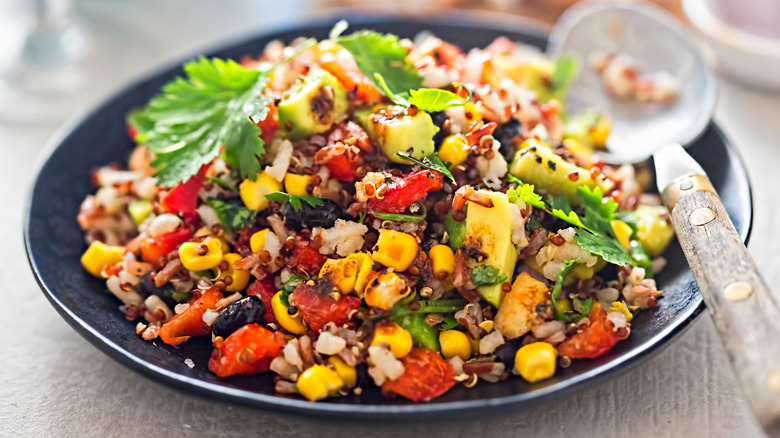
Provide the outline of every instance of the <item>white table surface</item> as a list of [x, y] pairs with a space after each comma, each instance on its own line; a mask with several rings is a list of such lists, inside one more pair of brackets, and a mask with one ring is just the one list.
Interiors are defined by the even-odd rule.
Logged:
[[[592, 436], [759, 436], [760, 430], [742, 397], [710, 318], [706, 313], [692, 327], [664, 351], [624, 375], [557, 402], [483, 421], [457, 423], [351, 427], [346, 422], [319, 424], [247, 408], [222, 404], [177, 392], [138, 375], [103, 354], [74, 332], [56, 313], [38, 289], [26, 262], [21, 235], [23, 208], [33, 165], [44, 145], [62, 121], [30, 124], [0, 123], [0, 149], [6, 156], [0, 167], [5, 207], [0, 209], [0, 257], [3, 274], [0, 279], [4, 309], [0, 321], [4, 333], [0, 355], [0, 436], [202, 436], [206, 435], [290, 437], [295, 436], [414, 436], [424, 434], [430, 436], [557, 436], [565, 434]], [[88, 89], [74, 101], [74, 110], [85, 108], [147, 66], [214, 41], [276, 25], [308, 8], [308, 0], [273, 1], [273, 15], [267, 12], [270, 2], [234, 0], [219, 2], [185, 0], [104, 1], [79, 1], [78, 6], [87, 23], [104, 22], [112, 25], [94, 24], [97, 60], [107, 59], [119, 48], [146, 61], [135, 68], [118, 70], [109, 64], [91, 70]], [[780, 232], [775, 225], [778, 212], [776, 190], [780, 185], [780, 121], [780, 95], [723, 80], [716, 118], [744, 156], [753, 182], [755, 213], [753, 237], [749, 247], [771, 286], [779, 283]], [[107, 46], [105, 32], [116, 32], [117, 26], [138, 37], [125, 39], [121, 48]]]

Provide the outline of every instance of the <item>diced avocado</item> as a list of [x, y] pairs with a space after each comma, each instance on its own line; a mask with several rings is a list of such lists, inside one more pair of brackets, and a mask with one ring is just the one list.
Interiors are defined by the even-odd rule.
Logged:
[[280, 130], [292, 138], [302, 138], [325, 132], [339, 119], [346, 114], [348, 107], [347, 94], [345, 89], [337, 79], [327, 71], [319, 69], [313, 69], [303, 80], [297, 84], [284, 96], [277, 106]]
[[447, 243], [450, 248], [454, 250], [458, 250], [462, 246], [465, 234], [466, 223], [463, 221], [459, 222], [454, 220], [452, 216], [452, 211], [449, 211], [444, 224], [444, 231], [449, 235]]
[[517, 152], [509, 168], [511, 174], [525, 183], [534, 185], [536, 190], [541, 193], [557, 195], [564, 192], [571, 204], [580, 204], [576, 195], [579, 187], [587, 187], [591, 188], [599, 187], [606, 192], [612, 187], [612, 182], [601, 176], [594, 180], [589, 171], [565, 160], [550, 149], [536, 144], [530, 144]]
[[640, 205], [634, 212], [636, 220], [636, 236], [639, 242], [651, 257], [655, 257], [662, 254], [671, 241], [674, 235], [673, 227], [669, 225], [666, 219], [667, 215], [667, 209], [663, 206]]
[[562, 101], [561, 97], [552, 86], [551, 81], [556, 66], [549, 60], [542, 59], [523, 65], [523, 77], [524, 81], [522, 83], [526, 89], [536, 92], [538, 101], [543, 104], [553, 98]]
[[153, 208], [152, 203], [148, 200], [144, 199], [140, 199], [129, 202], [127, 206], [129, 215], [130, 215], [136, 225], [140, 225], [151, 213]]
[[[485, 207], [471, 201], [467, 202], [468, 207], [463, 245], [472, 248], [478, 248], [486, 257], [478, 263], [496, 268], [507, 277], [507, 281], [511, 281], [517, 259], [517, 251], [511, 239], [511, 232], [512, 214], [506, 194], [481, 189], [477, 194], [489, 196], [493, 203], [493, 207]], [[478, 291], [485, 300], [497, 307], [501, 304], [504, 294], [501, 284], [479, 286]]]
[[392, 162], [409, 164], [409, 161], [397, 156], [397, 152], [408, 152], [412, 157], [421, 159], [430, 155], [435, 151], [435, 145], [433, 137], [440, 130], [433, 122], [431, 117], [427, 112], [419, 111], [413, 116], [408, 115], [405, 109], [400, 107], [390, 107], [382, 109], [365, 118], [358, 116], [358, 121], [374, 142], [379, 144], [383, 152]]

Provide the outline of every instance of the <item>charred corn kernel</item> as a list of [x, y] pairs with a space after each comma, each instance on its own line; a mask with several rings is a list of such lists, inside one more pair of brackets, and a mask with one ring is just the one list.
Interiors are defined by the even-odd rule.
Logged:
[[388, 311], [400, 300], [410, 294], [410, 289], [405, 280], [393, 272], [387, 272], [380, 275], [374, 275], [368, 282], [365, 289], [364, 298], [366, 302], [369, 306]]
[[291, 333], [298, 335], [305, 334], [308, 330], [300, 315], [290, 315], [288, 311], [289, 307], [282, 303], [281, 298], [281, 290], [272, 297], [271, 304], [272, 310], [276, 320], [283, 328]]
[[81, 262], [83, 266], [88, 272], [97, 277], [101, 277], [102, 270], [107, 266], [119, 263], [122, 259], [124, 252], [124, 247], [108, 245], [100, 241], [93, 241], [81, 257]]
[[413, 262], [417, 256], [419, 247], [416, 238], [409, 234], [393, 230], [379, 229], [379, 237], [376, 244], [376, 250], [372, 254], [372, 259], [377, 262], [396, 271], [401, 272], [405, 271]]
[[555, 302], [556, 306], [559, 311], [564, 313], [573, 311], [572, 310], [571, 305], [569, 300], [564, 298], [563, 298], [555, 300]]
[[311, 182], [311, 175], [300, 175], [289, 173], [287, 173], [284, 180], [285, 191], [289, 194], [299, 196], [304, 196], [309, 195], [306, 189]]
[[439, 339], [442, 355], [447, 359], [457, 356], [466, 361], [470, 358], [472, 351], [472, 347], [468, 337], [465, 333], [455, 330], [448, 330], [440, 333], [439, 335]]
[[250, 238], [250, 247], [253, 253], [259, 252], [263, 250], [265, 243], [265, 238], [268, 233], [271, 232], [270, 229], [264, 229], [254, 233]]
[[374, 335], [370, 345], [376, 346], [385, 341], [394, 356], [399, 359], [408, 355], [412, 348], [413, 342], [410, 332], [394, 323], [384, 323], [375, 327]]
[[586, 280], [592, 278], [594, 274], [594, 268], [583, 264], [578, 264], [572, 271], [573, 276], [580, 280]]
[[440, 160], [451, 163], [450, 168], [453, 168], [465, 162], [469, 154], [470, 146], [467, 144], [464, 136], [459, 134], [454, 134], [445, 138], [439, 148], [438, 156]]
[[358, 293], [363, 293], [366, 286], [368, 275], [373, 272], [374, 262], [369, 254], [362, 252], [354, 253], [347, 256], [347, 260], [354, 260], [356, 263], [356, 268], [357, 270], [354, 287], [354, 291]]
[[611, 119], [604, 114], [597, 118], [594, 124], [588, 127], [587, 134], [588, 139], [594, 147], [603, 148], [606, 144], [607, 138], [611, 128]]
[[265, 195], [275, 192], [282, 190], [282, 184], [269, 175], [264, 172], [258, 173], [255, 182], [247, 179], [240, 184], [239, 191], [240, 196], [246, 207], [257, 211], [261, 211], [267, 208], [269, 202], [265, 197]]
[[323, 365], [314, 365], [302, 373], [296, 384], [299, 393], [309, 400], [312, 401], [323, 399], [335, 393], [344, 386], [344, 382], [336, 371]]
[[355, 284], [357, 272], [357, 261], [348, 259], [344, 259], [330, 259], [326, 260], [319, 273], [320, 278], [326, 275], [330, 275], [330, 280], [337, 286], [342, 293], [347, 294], [353, 291]]
[[629, 225], [622, 221], [617, 219], [610, 222], [615, 236], [622, 246], [627, 250], [630, 248], [630, 240], [633, 233], [632, 229]]
[[450, 247], [446, 245], [439, 244], [432, 247], [429, 252], [429, 256], [432, 261], [432, 268], [434, 273], [437, 277], [443, 273], [448, 276], [454, 272], [454, 253]]
[[549, 378], [554, 375], [556, 368], [556, 353], [555, 349], [551, 344], [544, 342], [535, 342], [523, 346], [518, 350], [515, 356], [515, 366], [520, 375], [529, 382], [535, 382]]
[[217, 266], [221, 263], [223, 255], [221, 247], [221, 243], [219, 239], [210, 238], [201, 242], [186, 242], [181, 245], [178, 250], [180, 261], [185, 268], [191, 271], [201, 271], [211, 269]]
[[623, 302], [619, 301], [616, 301], [612, 303], [613, 307], [609, 310], [611, 311], [615, 311], [623, 313], [625, 315], [628, 322], [631, 322], [633, 315], [631, 311], [629, 309]]
[[223, 255], [222, 260], [227, 263], [228, 268], [220, 273], [218, 279], [224, 281], [226, 277], [231, 277], [231, 282], [227, 285], [225, 289], [230, 292], [235, 292], [243, 290], [247, 285], [250, 278], [250, 274], [248, 270], [240, 270], [234, 269], [233, 264], [244, 257], [236, 253], [228, 253]]
[[152, 212], [153, 208], [152, 204], [149, 200], [143, 199], [132, 201], [127, 205], [129, 215], [130, 215], [136, 225], [140, 225], [143, 221], [149, 217]]
[[355, 367], [347, 365], [343, 360], [336, 356], [332, 356], [327, 360], [333, 368], [346, 386], [350, 387], [354, 387], [356, 384], [356, 371]]

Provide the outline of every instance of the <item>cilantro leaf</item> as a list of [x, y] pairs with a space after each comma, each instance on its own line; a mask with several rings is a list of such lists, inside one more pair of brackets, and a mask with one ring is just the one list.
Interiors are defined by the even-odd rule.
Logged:
[[265, 195], [265, 198], [271, 201], [282, 202], [287, 202], [294, 207], [294, 211], [298, 212], [302, 210], [302, 200], [313, 207], [319, 207], [324, 205], [324, 199], [322, 198], [311, 196], [301, 196], [293, 195], [282, 192], [275, 192]]
[[208, 198], [207, 203], [216, 213], [222, 226], [227, 233], [234, 233], [246, 226], [250, 226], [254, 224], [255, 218], [257, 212], [241, 206], [229, 203], [213, 198]]
[[603, 234], [607, 232], [612, 233], [611, 221], [617, 218], [616, 213], [618, 207], [613, 198], [603, 199], [603, 191], [599, 188], [590, 189], [589, 187], [582, 187], [578, 189], [577, 196], [585, 210], [585, 214], [582, 220], [585, 227], [595, 232]]
[[558, 309], [556, 301], [559, 297], [562, 290], [563, 284], [566, 278], [577, 265], [579, 260], [571, 260], [566, 262], [564, 266], [556, 277], [556, 281], [551, 294], [551, 298], [555, 314], [554, 319], [557, 320], [567, 322], [571, 319]]
[[300, 281], [305, 280], [307, 276], [300, 274], [291, 277], [281, 285], [280, 296], [280, 300], [286, 307], [290, 307], [289, 298], [291, 294], [295, 289], [300, 282]]
[[554, 72], [552, 78], [551, 77], [552, 87], [556, 90], [565, 90], [578, 73], [579, 71], [579, 64], [576, 58], [570, 55], [568, 56], [561, 56], [556, 60]]
[[130, 121], [141, 131], [138, 141], [150, 148], [154, 155], [151, 165], [157, 169], [154, 176], [158, 178], [158, 185], [168, 187], [187, 180], [198, 172], [202, 165], [209, 163], [220, 153], [220, 147], [224, 145], [227, 160], [238, 169], [243, 177], [254, 178], [260, 166], [257, 159], [264, 154], [264, 141], [258, 137], [261, 132], [256, 123], [263, 120], [267, 114], [267, 104], [271, 101], [261, 95], [266, 87], [259, 71], [246, 69], [234, 61], [230, 60], [200, 58], [183, 65], [185, 77], [178, 77], [164, 85], [161, 93], [154, 97], [141, 112], [131, 114]]
[[445, 176], [453, 182], [456, 182], [448, 167], [440, 160], [435, 152], [431, 154], [431, 155], [420, 160], [411, 156], [410, 152], [400, 151], [395, 154], [399, 156], [415, 163], [424, 168], [438, 172]]
[[522, 181], [517, 178], [510, 173], [508, 172], [507, 171], [506, 176], [507, 182], [510, 184], [514, 184], [518, 185], [518, 186], [523, 184]]
[[575, 236], [575, 239], [582, 249], [598, 255], [608, 262], [619, 266], [623, 266], [632, 263], [631, 259], [625, 249], [616, 239], [600, 234], [596, 234], [584, 229], [578, 229]]
[[573, 297], [572, 301], [573, 303], [573, 308], [578, 314], [578, 318], [582, 318], [587, 316], [589, 314], [593, 304], [595, 303], [595, 300], [588, 298], [583, 300], [578, 297]]
[[541, 197], [534, 192], [534, 185], [522, 184], [515, 188], [510, 188], [507, 192], [508, 199], [510, 203], [515, 203], [519, 200], [523, 201], [524, 203], [538, 208], [545, 209], [546, 206]]
[[481, 265], [477, 265], [472, 269], [471, 278], [476, 285], [493, 285], [502, 283], [507, 280], [507, 276], [499, 271], [498, 268]]
[[470, 91], [468, 96], [464, 98], [457, 94], [447, 90], [428, 88], [421, 88], [409, 91], [410, 96], [409, 101], [410, 105], [416, 106], [419, 110], [432, 112], [443, 111], [447, 109], [464, 105], [470, 101]]
[[234, 186], [234, 185], [219, 178], [211, 176], [208, 176], [205, 178], [226, 190], [236, 191], [237, 192], [239, 191], [238, 187]]
[[380, 87], [374, 74], [379, 73], [384, 79], [392, 95], [421, 87], [422, 83], [422, 78], [407, 59], [408, 51], [399, 42], [398, 36], [391, 34], [383, 34], [368, 30], [361, 30], [346, 36], [339, 36], [337, 42], [352, 54], [360, 71], [373, 82], [375, 86]]
[[444, 319], [441, 325], [441, 329], [445, 331], [453, 329], [459, 325], [461, 324], [454, 317], [450, 316], [444, 316]]

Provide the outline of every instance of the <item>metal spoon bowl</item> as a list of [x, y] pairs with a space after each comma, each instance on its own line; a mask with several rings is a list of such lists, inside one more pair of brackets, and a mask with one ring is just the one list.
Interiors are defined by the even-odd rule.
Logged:
[[[573, 115], [591, 107], [604, 112], [612, 118], [612, 127], [607, 142], [607, 151], [603, 155], [605, 161], [612, 163], [634, 163], [646, 160], [661, 147], [670, 143], [690, 144], [703, 132], [712, 117], [717, 99], [717, 80], [696, 44], [687, 36], [673, 17], [662, 9], [653, 5], [597, 5], [584, 3], [574, 6], [566, 11], [552, 31], [547, 51], [551, 56], [572, 55], [578, 58], [581, 66], [580, 73], [571, 86], [566, 101], [568, 111]], [[609, 53], [625, 53], [636, 60], [640, 71], [650, 73], [664, 70], [680, 80], [681, 89], [677, 99], [670, 103], [651, 103], [613, 97], [604, 90], [600, 74], [590, 67], [588, 60], [591, 54], [598, 51]]]

